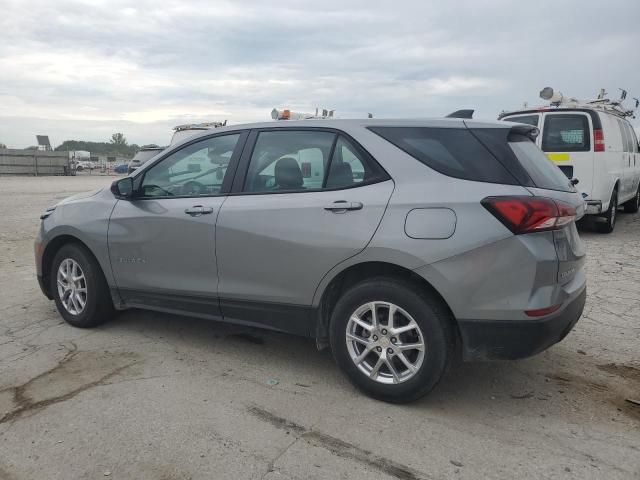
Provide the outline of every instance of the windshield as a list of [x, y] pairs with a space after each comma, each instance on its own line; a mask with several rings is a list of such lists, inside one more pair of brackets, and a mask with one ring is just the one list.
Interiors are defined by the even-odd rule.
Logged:
[[141, 150], [136, 154], [132, 160], [132, 163], [140, 164], [141, 165], [161, 152], [161, 150]]

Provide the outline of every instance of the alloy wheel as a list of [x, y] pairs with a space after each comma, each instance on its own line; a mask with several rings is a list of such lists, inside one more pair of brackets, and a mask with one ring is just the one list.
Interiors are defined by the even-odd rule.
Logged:
[[359, 371], [376, 382], [386, 384], [395, 384], [407, 381], [415, 375], [420, 369], [424, 360], [426, 349], [423, 333], [414, 318], [404, 310], [393, 303], [381, 301], [373, 301], [360, 306], [352, 314], [347, 324], [345, 339], [350, 356]]
[[73, 315], [78, 315], [84, 311], [87, 300], [87, 282], [83, 271], [78, 262], [71, 258], [66, 258], [60, 264], [57, 274], [57, 284], [58, 294], [61, 302], [66, 311]]

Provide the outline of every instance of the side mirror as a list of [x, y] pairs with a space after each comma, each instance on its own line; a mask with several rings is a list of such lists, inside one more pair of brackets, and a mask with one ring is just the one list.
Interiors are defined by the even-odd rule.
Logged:
[[133, 197], [133, 179], [129, 177], [127, 177], [114, 181], [111, 186], [111, 192], [117, 197], [123, 199], [127, 199]]

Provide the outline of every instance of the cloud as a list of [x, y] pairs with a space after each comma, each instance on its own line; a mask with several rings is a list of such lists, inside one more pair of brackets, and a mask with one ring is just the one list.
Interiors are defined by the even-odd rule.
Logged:
[[122, 129], [132, 143], [164, 143], [174, 123], [228, 119], [232, 123], [269, 119], [270, 108], [285, 106], [305, 111], [321, 107], [335, 109], [340, 116], [362, 116], [371, 111], [377, 116], [439, 116], [460, 108], [475, 108], [481, 118], [495, 118], [502, 109], [518, 108], [525, 101], [538, 105], [537, 92], [549, 84], [571, 95], [589, 99], [603, 86], [613, 93], [620, 86], [640, 95], [640, 70], [632, 67], [634, 51], [640, 42], [636, 21], [640, 13], [640, 3], [615, 0], [607, 2], [581, 1], [523, 3], [498, 0], [445, 2], [414, 0], [400, 2], [327, 0], [322, 2], [282, 0], [277, 3], [251, 0], [241, 2], [198, 0], [172, 1], [4, 0], [0, 28], [6, 41], [0, 43], [0, 141], [18, 147], [32, 144], [35, 133], [49, 132], [57, 144], [68, 138], [103, 140], [113, 131]]

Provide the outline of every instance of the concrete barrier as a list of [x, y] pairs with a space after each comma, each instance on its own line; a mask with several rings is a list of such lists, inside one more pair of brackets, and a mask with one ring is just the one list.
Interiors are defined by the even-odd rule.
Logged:
[[14, 149], [0, 149], [0, 175], [72, 175], [76, 172], [72, 170], [68, 152], [56, 151], [26, 150]]

